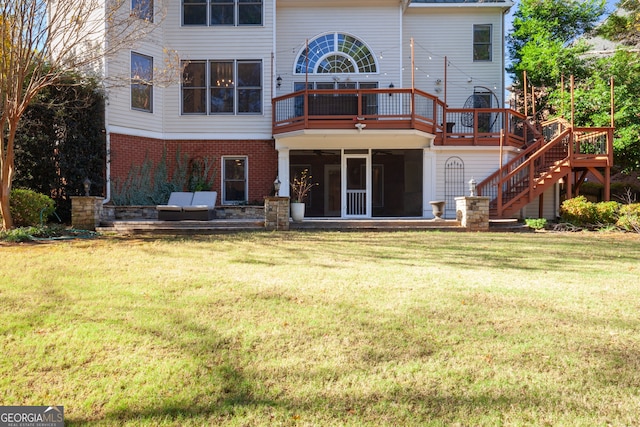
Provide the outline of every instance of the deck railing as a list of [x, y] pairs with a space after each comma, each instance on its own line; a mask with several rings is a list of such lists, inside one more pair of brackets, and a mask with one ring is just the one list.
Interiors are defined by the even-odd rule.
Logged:
[[372, 89], [304, 90], [273, 98], [273, 133], [277, 134], [308, 129], [355, 129], [360, 131], [375, 129], [413, 129], [436, 135], [435, 144], [440, 145], [496, 145], [500, 143], [501, 131], [505, 130], [503, 144], [521, 147], [534, 138], [524, 116], [512, 110], [499, 108], [459, 109], [448, 108], [438, 97], [419, 90], [394, 89]]
[[532, 200], [532, 186], [537, 178], [549, 172], [551, 168], [556, 168], [561, 165], [568, 168], [585, 167], [607, 167], [612, 164], [613, 154], [613, 128], [572, 128], [565, 120], [558, 119], [541, 124], [541, 137], [501, 168], [478, 185], [478, 194], [489, 197], [492, 205], [500, 216], [521, 198], [526, 196], [528, 201]]

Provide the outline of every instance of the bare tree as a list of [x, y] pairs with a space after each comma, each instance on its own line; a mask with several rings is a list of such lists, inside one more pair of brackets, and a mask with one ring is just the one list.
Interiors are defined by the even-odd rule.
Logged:
[[[69, 71], [101, 72], [104, 60], [122, 49], [131, 47], [155, 28], [152, 0], [139, 0], [135, 2], [128, 0], [0, 0], [0, 212], [3, 230], [13, 228], [13, 222], [9, 208], [10, 193], [15, 172], [14, 143], [19, 121], [30, 103], [42, 89], [55, 84]], [[130, 7], [136, 3], [136, 10]]]

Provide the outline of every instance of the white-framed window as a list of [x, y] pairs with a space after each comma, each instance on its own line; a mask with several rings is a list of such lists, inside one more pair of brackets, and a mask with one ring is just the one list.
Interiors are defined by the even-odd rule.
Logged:
[[263, 22], [263, 0], [182, 0], [182, 24], [185, 26], [216, 26], [220, 25], [231, 26], [261, 26]]
[[262, 60], [198, 60], [196, 61], [183, 61], [182, 92], [182, 114], [262, 114]]
[[248, 160], [246, 156], [222, 156], [222, 204], [241, 204], [248, 202]]
[[131, 15], [137, 17], [137, 18], [146, 20], [153, 23], [153, 11], [154, 5], [153, 0], [131, 0]]
[[375, 55], [363, 41], [351, 35], [337, 32], [320, 35], [308, 43], [308, 50], [305, 46], [298, 54], [296, 61], [295, 74], [301, 74], [309, 73], [313, 74], [340, 73], [377, 73], [377, 65]]
[[133, 52], [131, 52], [131, 109], [149, 112], [153, 111], [153, 57]]
[[492, 61], [492, 24], [475, 24], [473, 27], [473, 61]]

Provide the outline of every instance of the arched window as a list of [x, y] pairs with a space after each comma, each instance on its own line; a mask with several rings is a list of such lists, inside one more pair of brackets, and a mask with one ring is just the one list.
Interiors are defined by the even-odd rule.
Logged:
[[304, 47], [297, 57], [295, 74], [305, 74], [307, 70], [312, 74], [335, 73], [373, 73], [377, 72], [375, 57], [365, 43], [353, 36], [341, 33], [331, 33], [317, 37], [309, 42], [308, 49]]

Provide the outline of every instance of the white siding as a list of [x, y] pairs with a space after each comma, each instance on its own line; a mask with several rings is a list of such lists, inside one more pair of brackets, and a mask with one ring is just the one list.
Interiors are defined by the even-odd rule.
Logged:
[[160, 42], [161, 36], [157, 34], [156, 42], [143, 41], [130, 49], [124, 49], [115, 57], [108, 62], [107, 95], [108, 120], [111, 127], [122, 127], [145, 132], [154, 132], [158, 133], [162, 131], [164, 98], [162, 85], [156, 83], [153, 87], [153, 104], [151, 113], [131, 109], [131, 92], [130, 87], [131, 65], [131, 53], [134, 52], [152, 57], [154, 66], [154, 79], [161, 71], [165, 61], [162, 47]]
[[523, 209], [521, 213], [522, 219], [529, 218], [545, 218], [549, 220], [553, 220], [557, 219], [559, 212], [558, 213], [559, 203], [559, 189], [557, 184], [544, 191], [542, 207], [543, 205], [542, 216], [540, 214], [539, 203], [540, 199], [537, 198]]
[[[401, 29], [401, 13], [400, 6], [392, 7], [365, 8], [359, 7], [343, 7], [339, 9], [323, 7], [307, 7], [296, 9], [277, 9], [277, 67], [275, 75], [283, 79], [281, 88], [275, 95], [282, 95], [293, 91], [293, 82], [305, 82], [305, 75], [293, 75], [297, 56], [305, 46], [307, 41], [325, 33], [340, 32], [352, 35], [365, 43], [376, 57], [378, 68], [378, 73], [337, 76], [341, 81], [378, 82], [380, 87], [388, 87], [391, 82], [396, 87], [400, 87], [400, 61], [402, 50], [399, 40]], [[333, 74], [309, 76], [309, 81], [332, 81]]]
[[[263, 61], [263, 113], [258, 115], [181, 115], [179, 75], [154, 86], [153, 114], [130, 109], [130, 90], [126, 81], [129, 75], [130, 51], [124, 51], [108, 65], [109, 76], [121, 83], [109, 88], [109, 121], [111, 126], [165, 138], [209, 139], [259, 139], [271, 137], [271, 97], [292, 92], [294, 82], [304, 81], [305, 75], [294, 75], [295, 59], [307, 41], [327, 32], [343, 32], [353, 35], [367, 44], [376, 58], [378, 69], [376, 73], [336, 76], [342, 81], [377, 82], [382, 89], [392, 83], [397, 88], [411, 86], [411, 37], [415, 38], [415, 87], [433, 94], [444, 85], [436, 85], [436, 79], [444, 80], [444, 56], [450, 63], [447, 72], [447, 100], [450, 107], [462, 107], [475, 86], [483, 86], [495, 91], [502, 103], [501, 89], [503, 85], [502, 8], [440, 7], [410, 7], [403, 12], [400, 5], [363, 7], [326, 7], [322, 6], [278, 7], [276, 16], [275, 0], [265, 0], [263, 27], [198, 27], [181, 25], [181, 1], [167, 2], [166, 8], [157, 13], [165, 18], [158, 20], [160, 28], [131, 50], [153, 57], [157, 73], [165, 70], [166, 51], [175, 51], [182, 60], [222, 60], [255, 59]], [[493, 62], [472, 62], [473, 24], [493, 24]], [[314, 81], [331, 81], [334, 75], [310, 76]], [[281, 89], [274, 88], [275, 79], [279, 75], [282, 79]]]
[[495, 147], [460, 147], [453, 149], [442, 149], [436, 150], [436, 185], [435, 200], [444, 200], [445, 196], [445, 164], [448, 159], [455, 156], [459, 157], [464, 163], [465, 194], [460, 195], [468, 195], [468, 182], [473, 178], [478, 184], [499, 168], [499, 148]]
[[[462, 108], [466, 100], [474, 92], [474, 86], [483, 86], [493, 91], [499, 97], [499, 107], [503, 106], [503, 93], [504, 77], [502, 12], [500, 8], [459, 7], [453, 8], [420, 8], [410, 7], [404, 15], [403, 44], [409, 50], [410, 38], [414, 38], [415, 87], [433, 94], [437, 88], [443, 88], [445, 79], [445, 56], [449, 64], [447, 71], [447, 104], [452, 108]], [[492, 24], [492, 62], [473, 61], [473, 24]], [[404, 64], [403, 84], [406, 88], [411, 86], [410, 52], [406, 52], [403, 59], [408, 65]], [[435, 84], [437, 79], [443, 80], [440, 85]], [[438, 94], [444, 100], [444, 90]]]
[[[262, 61], [263, 81], [263, 113], [254, 115], [181, 115], [180, 73], [175, 73], [172, 79], [154, 87], [154, 113], [150, 114], [131, 110], [128, 85], [112, 88], [109, 92], [109, 121], [112, 126], [135, 129], [157, 137], [199, 139], [262, 139], [271, 137], [271, 60], [273, 48], [273, 0], [264, 2], [263, 27], [198, 27], [181, 25], [182, 1], [172, 1], [167, 6], [161, 30], [147, 40], [143, 41], [133, 50], [154, 57], [154, 65], [160, 71], [180, 65], [175, 63], [165, 67], [166, 52], [175, 51], [181, 60], [224, 60], [253, 59]], [[126, 76], [128, 72], [130, 52], [123, 52], [117, 59], [109, 64], [109, 74]]]

